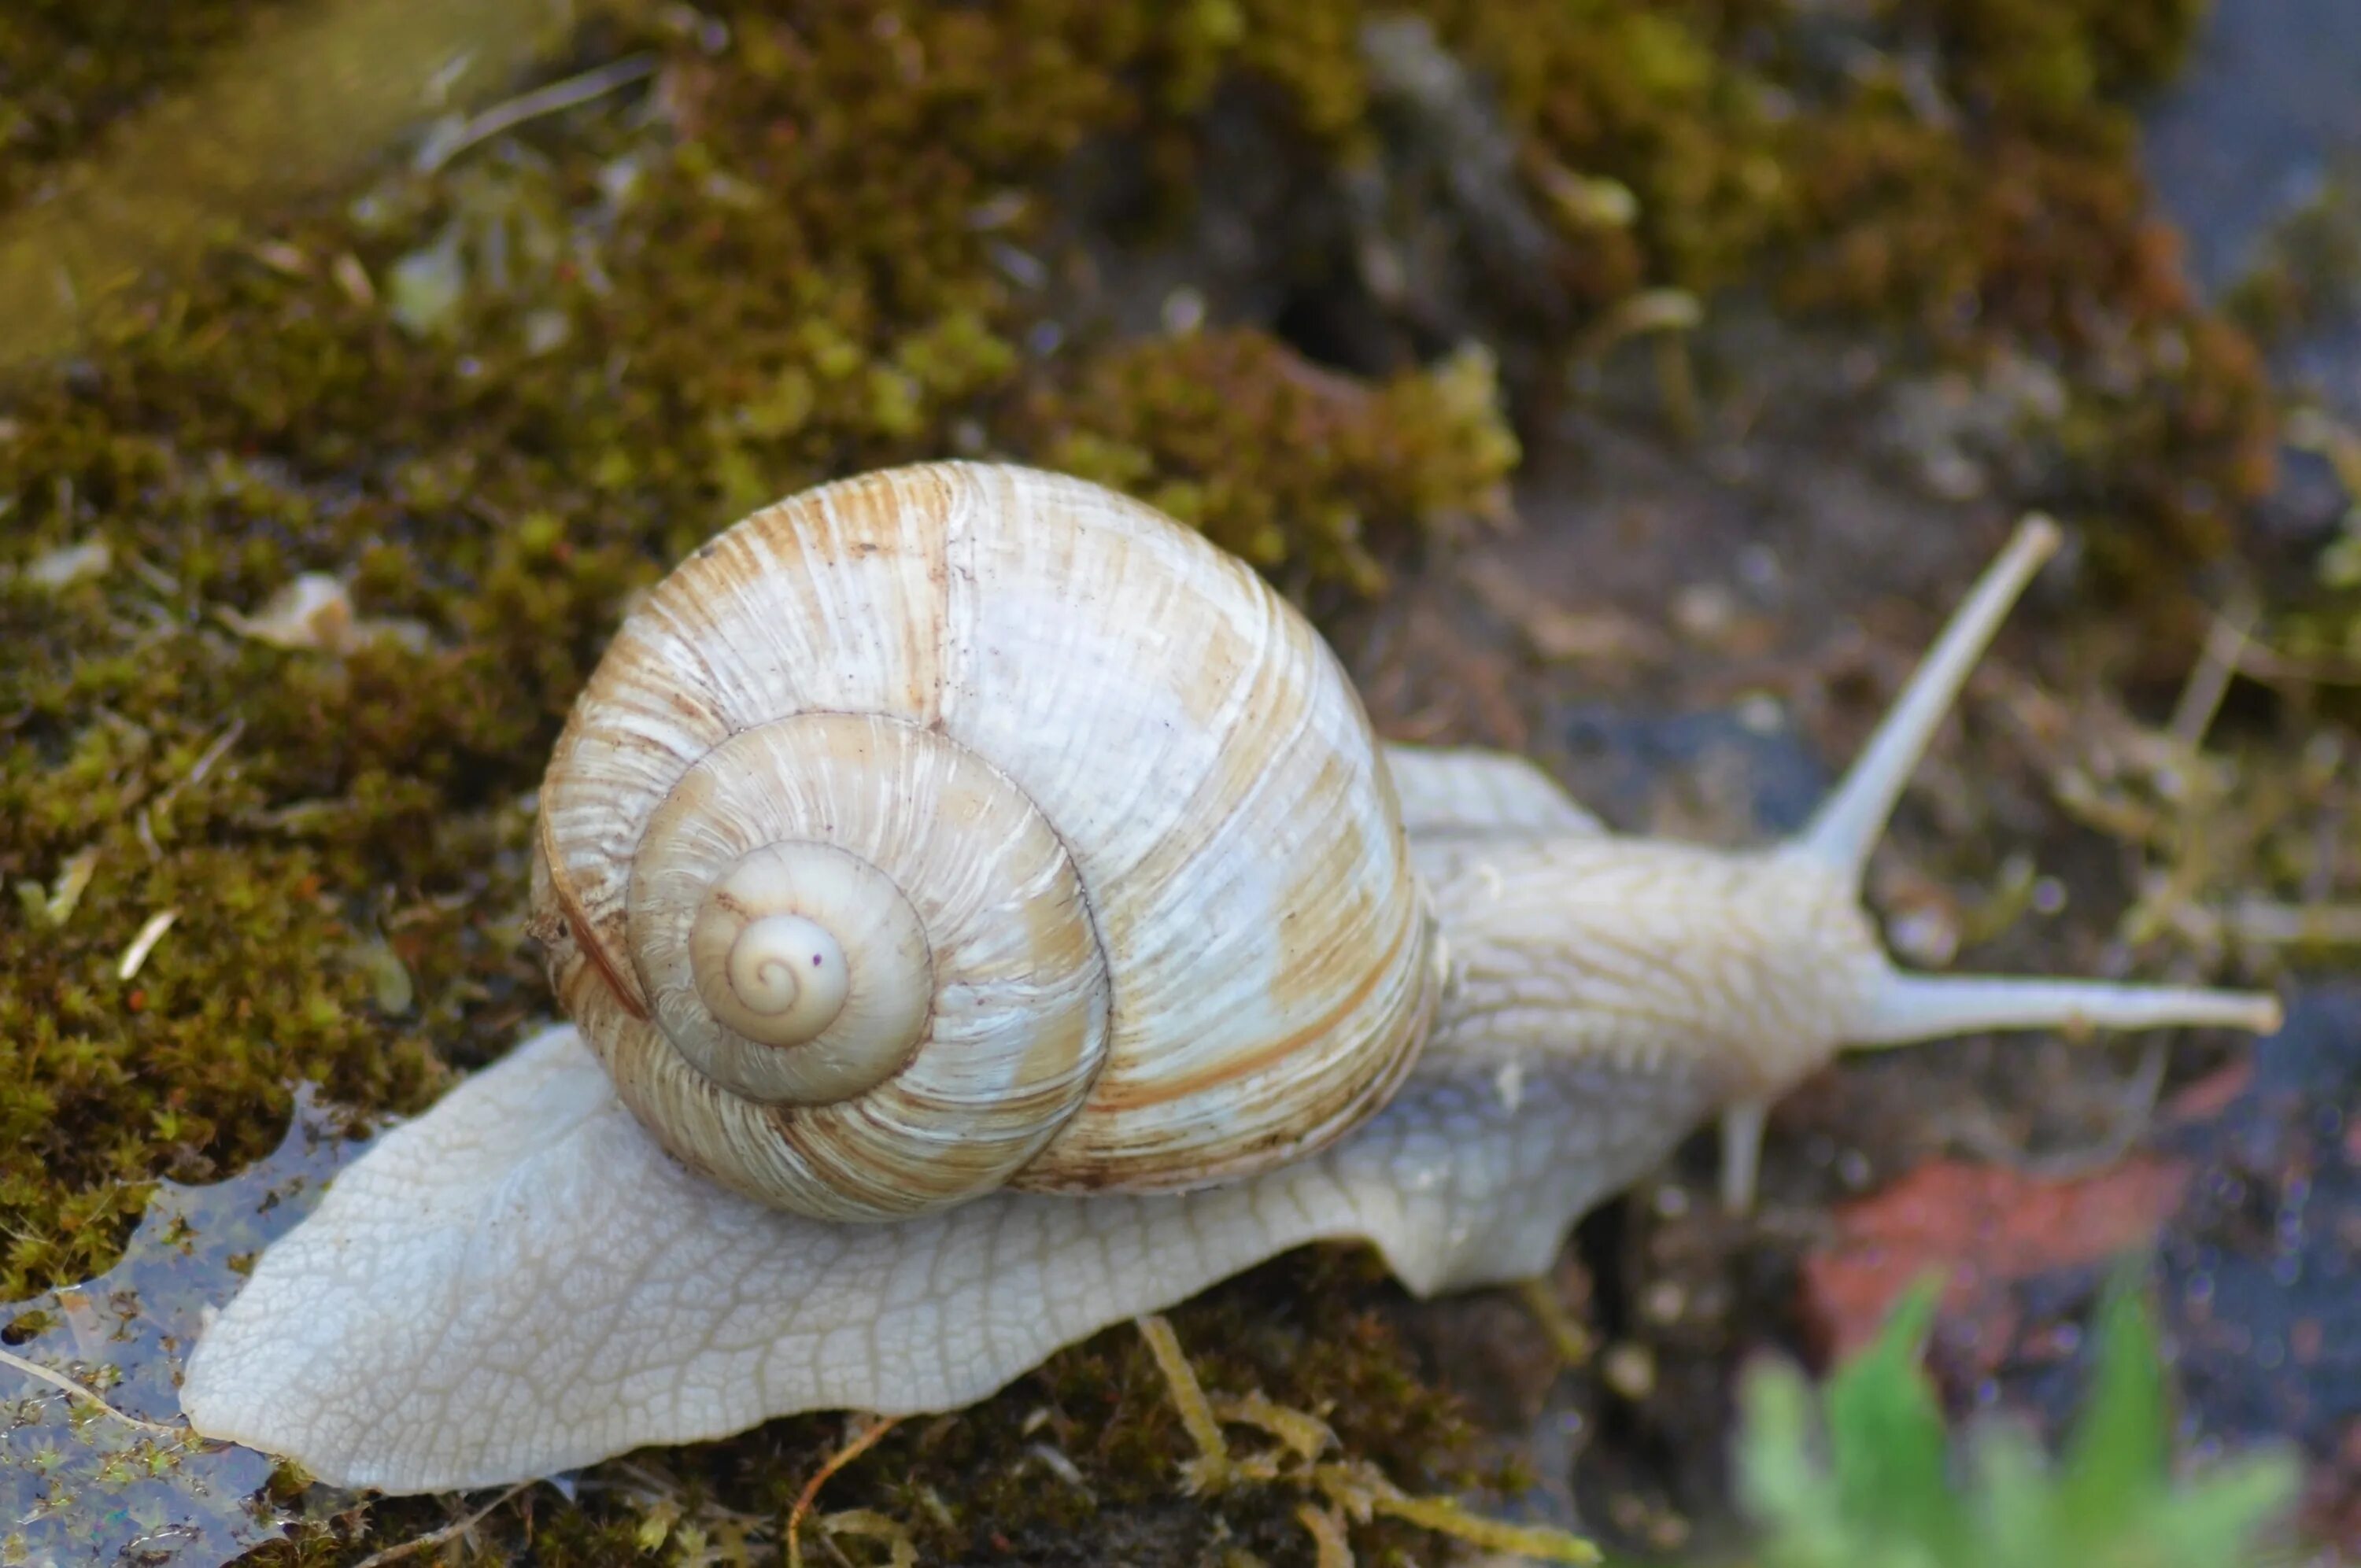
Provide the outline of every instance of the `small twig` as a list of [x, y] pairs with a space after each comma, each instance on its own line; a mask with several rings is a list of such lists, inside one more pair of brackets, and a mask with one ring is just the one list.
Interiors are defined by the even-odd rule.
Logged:
[[118, 1409], [88, 1387], [28, 1359], [0, 1347], [0, 1365], [6, 1365], [74, 1398], [86, 1401], [109, 1416], [136, 1428], [178, 1438], [187, 1435], [183, 1428], [152, 1421], [131, 1415]]
[[1698, 327], [1704, 320], [1703, 306], [1696, 295], [1676, 288], [1642, 289], [1618, 301], [1586, 328], [1576, 341], [1571, 357], [1577, 362], [1598, 358], [1622, 339], [1649, 333], [1686, 334]]
[[446, 136], [430, 136], [412, 163], [417, 173], [432, 175], [459, 153], [529, 120], [578, 105], [653, 74], [661, 63], [653, 54], [637, 54], [509, 99], [469, 118]]
[[438, 1545], [470, 1531], [492, 1513], [534, 1484], [528, 1480], [511, 1486], [489, 1503], [465, 1518], [434, 1530], [374, 1553], [356, 1564], [353, 1568], [377, 1568], [427, 1548]]
[[168, 599], [179, 596], [182, 587], [181, 583], [134, 550], [110, 543], [116, 559], [126, 566], [156, 593]]
[[1515, 1288], [1521, 1302], [1544, 1333], [1564, 1367], [1578, 1367], [1588, 1364], [1596, 1345], [1589, 1332], [1568, 1312], [1547, 1280], [1533, 1277], [1520, 1282]]
[[1408, 1496], [1397, 1493], [1377, 1495], [1371, 1501], [1372, 1510], [1490, 1551], [1513, 1553], [1536, 1560], [1577, 1564], [1598, 1564], [1605, 1559], [1593, 1542], [1553, 1527], [1522, 1525], [1493, 1519], [1473, 1513], [1453, 1499]]
[[2172, 924], [2185, 934], [2202, 940], [2217, 940], [2224, 937], [2257, 946], [2339, 946], [2361, 944], [2361, 903], [2293, 904], [2250, 896], [2242, 898], [2219, 910], [2190, 905], [2175, 910]]
[[149, 805], [149, 809], [159, 815], [166, 812], [181, 793], [203, 782], [242, 735], [245, 728], [245, 719], [234, 718], [199, 757], [187, 773], [159, 793]]
[[1164, 1376], [1184, 1427], [1200, 1453], [1191, 1478], [1197, 1490], [1214, 1490], [1229, 1477], [1230, 1453], [1213, 1409], [1168, 1320], [1159, 1314], [1147, 1314], [1134, 1320]]
[[1315, 1549], [1317, 1568], [1353, 1568], [1355, 1560], [1343, 1519], [1333, 1507], [1323, 1508], [1307, 1500], [1298, 1507], [1296, 1518], [1312, 1538]]
[[143, 925], [123, 953], [117, 967], [118, 980], [126, 982], [135, 978], [153, 949], [177, 919], [179, 912], [176, 908], [168, 908], [152, 916]]
[[901, 1421], [900, 1416], [882, 1419], [846, 1442], [844, 1446], [822, 1464], [802, 1489], [789, 1513], [785, 1530], [786, 1556], [790, 1568], [803, 1568], [800, 1530], [826, 1482], [877, 1443]]
[[2257, 610], [2251, 601], [2243, 596], [2224, 613], [2214, 617], [2199, 656], [2168, 724], [2168, 732], [2192, 752], [2202, 743], [2234, 676], [2237, 674]]
[[1592, 1541], [1551, 1526], [1516, 1524], [1476, 1514], [1453, 1498], [1408, 1495], [1366, 1461], [1323, 1464], [1312, 1473], [1315, 1486], [1345, 1516], [1364, 1520], [1374, 1515], [1386, 1515], [1492, 1552], [1510, 1552], [1543, 1561], [1590, 1565], [1603, 1563], [1603, 1555]]
[[1244, 1396], [1224, 1396], [1209, 1398], [1208, 1407], [1220, 1421], [1252, 1426], [1275, 1438], [1300, 1459], [1311, 1462], [1330, 1447], [1341, 1447], [1340, 1440], [1325, 1421], [1306, 1412], [1278, 1404], [1257, 1390]]
[[[1383, 1513], [1483, 1548], [1567, 1563], [1596, 1563], [1602, 1560], [1591, 1542], [1554, 1528], [1508, 1524], [1473, 1513], [1453, 1499], [1408, 1496], [1366, 1460], [1313, 1464], [1323, 1450], [1338, 1444], [1334, 1432], [1315, 1417], [1275, 1405], [1263, 1396], [1209, 1400], [1166, 1318], [1150, 1313], [1134, 1320], [1164, 1376], [1200, 1457], [1182, 1467], [1190, 1491], [1202, 1495], [1233, 1484], [1275, 1482], [1311, 1488], [1324, 1496], [1331, 1508], [1299, 1509], [1297, 1519], [1312, 1534], [1321, 1568], [1351, 1562], [1343, 1523]], [[1219, 1428], [1222, 1419], [1252, 1424], [1279, 1439], [1301, 1464], [1292, 1471], [1281, 1469], [1268, 1454], [1235, 1460]]]
[[2108, 1129], [2091, 1144], [2037, 1153], [2007, 1135], [1990, 1112], [1938, 1119], [1944, 1131], [1986, 1160], [2044, 1181], [2078, 1181], [2114, 1167], [2131, 1154], [2153, 1123], [2170, 1053], [2160, 1037], [2145, 1043], [2136, 1073], [2110, 1099]]
[[2308, 658], [2287, 654], [2261, 643], [2253, 643], [2242, 654], [2240, 673], [2262, 684], [2275, 685], [2361, 685], [2361, 661], [2326, 656]]

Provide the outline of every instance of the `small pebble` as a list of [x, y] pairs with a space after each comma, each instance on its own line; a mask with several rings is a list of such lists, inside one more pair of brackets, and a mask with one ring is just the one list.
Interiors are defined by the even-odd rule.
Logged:
[[112, 564], [111, 550], [104, 539], [92, 539], [45, 553], [29, 563], [22, 571], [24, 580], [37, 587], [54, 590], [104, 574]]
[[1609, 1348], [1601, 1361], [1602, 1375], [1609, 1387], [1626, 1398], [1636, 1402], [1646, 1398], [1653, 1392], [1656, 1383], [1656, 1362], [1653, 1350], [1644, 1343], [1625, 1340]]

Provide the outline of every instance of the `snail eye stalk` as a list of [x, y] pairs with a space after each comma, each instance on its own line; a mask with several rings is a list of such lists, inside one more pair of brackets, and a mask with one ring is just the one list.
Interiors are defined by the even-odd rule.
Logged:
[[[1853, 1003], [1842, 1036], [1846, 1048], [1883, 1048], [1984, 1030], [2058, 1029], [2070, 1031], [2215, 1025], [2268, 1034], [2279, 1026], [2282, 1013], [2277, 998], [2262, 993], [2030, 977], [1916, 974], [1885, 962]], [[2025, 520], [1955, 612], [1854, 763], [1804, 830], [1773, 853], [1816, 863], [1842, 876], [1857, 902], [1868, 860], [1905, 784], [2010, 608], [2061, 543], [2057, 524], [2037, 513]], [[1741, 1210], [1752, 1204], [1768, 1103], [1748, 1100], [1727, 1108], [1722, 1116], [1722, 1196], [1727, 1206]]]

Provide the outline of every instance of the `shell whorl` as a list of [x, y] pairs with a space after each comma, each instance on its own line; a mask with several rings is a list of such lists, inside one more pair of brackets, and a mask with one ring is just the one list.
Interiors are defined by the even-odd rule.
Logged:
[[679, 1158], [764, 1201], [827, 1218], [884, 1219], [945, 1207], [1001, 1185], [1072, 1191], [1180, 1190], [1251, 1173], [1328, 1144], [1387, 1100], [1414, 1055], [1434, 1000], [1433, 920], [1411, 871], [1397, 802], [1357, 699], [1316, 632], [1246, 567], [1148, 509], [1092, 485], [1023, 469], [950, 463], [884, 472], [805, 492], [729, 529], [655, 587], [618, 633], [551, 760], [537, 843], [535, 907], [559, 990], [634, 1112]]
[[[760, 892], [743, 886], [744, 877], [736, 871], [710, 893], [690, 932], [692, 961], [700, 995], [719, 1022], [758, 1044], [785, 1047], [802, 1046], [827, 1028], [841, 1012], [849, 989], [845, 948], [828, 927], [801, 913], [752, 913], [745, 904], [761, 901]], [[781, 846], [748, 858], [747, 866], [769, 866]], [[793, 898], [792, 883], [782, 895]]]
[[[699, 888], [664, 845], [641, 858], [651, 870], [647, 895], [634, 901], [643, 936], [634, 952], [675, 1046], [710, 1078], [764, 1102], [827, 1105], [870, 1089], [900, 1067], [923, 1035], [936, 970], [925, 923], [886, 872], [856, 854], [810, 839], [765, 843], [749, 850]], [[697, 901], [685, 922], [665, 895]], [[681, 990], [683, 959], [694, 1001]], [[665, 975], [660, 989], [650, 971], [661, 964]]]

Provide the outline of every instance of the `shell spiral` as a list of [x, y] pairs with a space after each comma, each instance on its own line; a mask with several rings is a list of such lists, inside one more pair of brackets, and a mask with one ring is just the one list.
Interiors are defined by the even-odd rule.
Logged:
[[534, 859], [534, 923], [558, 991], [633, 1112], [677, 1158], [757, 1200], [825, 1219], [884, 1220], [945, 1208], [1003, 1186], [1060, 1191], [1183, 1190], [1250, 1175], [1331, 1144], [1389, 1098], [1421, 1045], [1439, 986], [1433, 919], [1411, 869], [1396, 793], [1356, 696], [1318, 634], [1249, 569], [1152, 509], [1085, 482], [1012, 466], [951, 463], [890, 470], [810, 489], [743, 520], [686, 560], [630, 614], [577, 704], [544, 780]]

